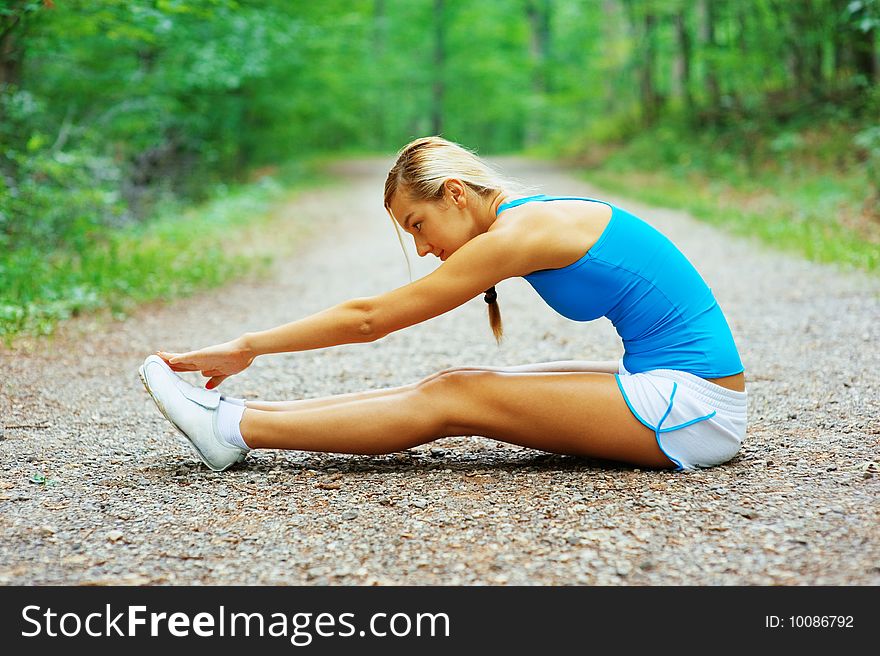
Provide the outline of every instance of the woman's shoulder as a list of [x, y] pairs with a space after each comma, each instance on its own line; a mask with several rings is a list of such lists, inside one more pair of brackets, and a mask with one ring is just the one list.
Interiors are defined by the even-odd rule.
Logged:
[[[585, 222], [590, 223], [600, 222], [606, 223], [614, 208], [610, 203], [596, 199], [572, 196], [548, 196], [541, 194], [536, 196], [517, 197], [509, 198], [499, 206], [499, 213], [493, 228], [509, 223], [525, 223], [537, 226], [554, 221], [565, 221], [576, 224]], [[527, 202], [519, 203], [522, 199]]]
[[601, 202], [586, 202], [576, 199], [561, 199], [557, 201], [528, 202], [507, 209], [499, 215], [489, 230], [499, 230], [515, 236], [524, 247], [536, 250], [542, 263], [539, 268], [561, 268], [579, 259], [596, 242], [611, 219], [612, 210], [610, 206]]

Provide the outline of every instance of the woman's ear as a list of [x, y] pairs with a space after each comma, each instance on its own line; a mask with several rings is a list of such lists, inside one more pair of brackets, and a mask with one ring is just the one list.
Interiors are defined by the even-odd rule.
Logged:
[[445, 183], [446, 190], [449, 195], [452, 202], [457, 208], [462, 209], [467, 206], [467, 190], [466, 186], [462, 181], [455, 179], [448, 179]]

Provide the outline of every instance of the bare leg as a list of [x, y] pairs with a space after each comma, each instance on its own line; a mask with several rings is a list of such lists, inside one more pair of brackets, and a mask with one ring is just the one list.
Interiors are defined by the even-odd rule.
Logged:
[[247, 408], [240, 426], [246, 443], [253, 448], [274, 448], [361, 454], [390, 453], [451, 435], [481, 435], [545, 451], [620, 460], [642, 466], [673, 467], [656, 444], [654, 433], [636, 420], [627, 407], [612, 375], [597, 373], [504, 373], [489, 371], [453, 371], [430, 377], [416, 384], [388, 390], [381, 394], [324, 406], [272, 412]]
[[[555, 361], [551, 362], [519, 365], [504, 367], [480, 366], [469, 366], [449, 368], [433, 374], [422, 381], [424, 383], [438, 377], [452, 372], [471, 371], [489, 371], [501, 373], [562, 372], [594, 372], [615, 373], [619, 370], [617, 361]], [[311, 409], [336, 405], [350, 401], [372, 399], [398, 393], [418, 383], [392, 388], [342, 394], [325, 397], [287, 401], [247, 401], [245, 407], [258, 410], [277, 411]]]
[[287, 401], [246, 401], [246, 408], [265, 411], [285, 411], [309, 409], [332, 406], [354, 401], [379, 398], [391, 394], [399, 393], [410, 387], [414, 387], [417, 383], [397, 387], [341, 394], [316, 398]]

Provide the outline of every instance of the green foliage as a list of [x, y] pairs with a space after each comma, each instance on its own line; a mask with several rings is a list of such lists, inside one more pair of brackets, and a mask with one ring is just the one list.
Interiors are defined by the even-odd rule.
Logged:
[[873, 208], [876, 213], [880, 215], [880, 125], [873, 125], [859, 132], [854, 139], [854, 144], [865, 152], [865, 171], [872, 188], [873, 195], [870, 202], [873, 204]]
[[[817, 261], [837, 263], [868, 271], [880, 271], [880, 234], [859, 229], [871, 183], [869, 169], [859, 165], [858, 156], [850, 146], [854, 139], [866, 149], [879, 147], [877, 128], [868, 128], [853, 136], [854, 126], [825, 122], [796, 130], [791, 128], [768, 133], [754, 133], [746, 144], [736, 129], [722, 129], [697, 134], [689, 133], [680, 125], [668, 123], [646, 132], [615, 151], [585, 176], [601, 187], [657, 205], [689, 209], [695, 217]], [[760, 153], [747, 158], [746, 151]]]
[[846, 21], [855, 28], [864, 33], [880, 28], [880, 1], [876, 0], [850, 0], [847, 4], [844, 15]]
[[59, 150], [57, 137], [48, 135], [49, 120], [43, 103], [26, 90], [0, 95], [0, 111], [5, 119], [0, 125], [0, 138], [6, 146], [0, 157], [0, 216], [0, 246], [12, 250], [22, 248], [53, 249], [65, 242], [79, 251], [87, 247], [90, 230], [115, 225], [125, 210], [119, 199], [120, 169], [110, 158], [95, 153], [86, 147], [64, 151]]
[[[592, 162], [604, 160], [604, 171], [656, 170], [678, 181], [695, 174], [722, 178], [736, 187], [793, 185], [795, 196], [814, 197], [797, 186], [801, 177], [828, 170], [853, 182], [839, 186], [840, 202], [880, 213], [877, 117], [880, 113], [877, 61], [880, 0], [731, 1], [651, 0], [498, 0], [477, 4], [456, 0], [328, 0], [319, 3], [255, 0], [7, 0], [0, 5], [0, 319], [3, 326], [35, 325], [93, 308], [116, 306], [160, 292], [128, 275], [160, 262], [152, 239], [183, 239], [188, 230], [173, 208], [209, 200], [221, 184], [242, 182], [257, 167], [277, 167], [325, 152], [393, 151], [412, 138], [437, 131], [484, 154], [540, 149]], [[180, 273], [182, 286], [220, 279], [208, 262]]]
[[[197, 290], [219, 285], [242, 274], [263, 272], [281, 246], [277, 243], [245, 247], [254, 232], [272, 230], [271, 209], [290, 194], [271, 177], [264, 177], [258, 182], [234, 191], [220, 186], [213, 193], [214, 200], [200, 207], [189, 209], [169, 205], [161, 216], [147, 223], [114, 230], [96, 230], [91, 226], [82, 226], [84, 233], [73, 234], [73, 243], [88, 242], [88, 247], [74, 248], [67, 246], [48, 251], [33, 247], [23, 247], [0, 254], [0, 336], [8, 338], [23, 332], [48, 335], [59, 321], [87, 312], [106, 309], [116, 315], [124, 314], [138, 303], [156, 299], [169, 299], [190, 294]], [[300, 166], [296, 175], [298, 186], [320, 181], [311, 171]], [[284, 232], [292, 239], [306, 227], [299, 226]]]
[[[122, 202], [136, 219], [169, 193], [200, 199], [216, 180], [240, 177], [246, 169], [322, 150], [394, 150], [412, 137], [438, 129], [486, 154], [542, 145], [571, 150], [574, 143], [621, 143], [645, 128], [648, 104], [655, 105], [656, 118], [679, 116], [694, 129], [755, 123], [755, 129], [786, 120], [812, 102], [861, 105], [877, 81], [864, 79], [859, 38], [877, 28], [879, 0], [819, 0], [788, 5], [774, 1], [694, 3], [684, 0], [498, 0], [475, 8], [459, 0], [369, 0], [292, 3], [281, 0], [71, 1], [60, 3], [17, 2], [16, 7], [28, 6], [31, 27], [22, 34], [25, 90], [49, 109], [16, 134], [36, 150], [58, 142], [59, 126], [68, 126], [60, 149], [111, 158], [117, 168]], [[10, 176], [17, 177], [14, 163], [6, 163]]]

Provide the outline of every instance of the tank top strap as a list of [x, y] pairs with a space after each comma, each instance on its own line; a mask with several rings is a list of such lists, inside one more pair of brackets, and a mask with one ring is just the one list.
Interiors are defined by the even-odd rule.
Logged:
[[517, 199], [502, 204], [497, 208], [496, 215], [497, 216], [505, 210], [522, 205], [531, 201], [548, 198], [545, 194], [540, 194]]
[[534, 201], [570, 200], [579, 200], [602, 203], [614, 209], [614, 206], [607, 202], [602, 200], [585, 197], [567, 196], [552, 196], [544, 194], [538, 194], [531, 196], [517, 199], [500, 204], [496, 212], [496, 217], [506, 210], [515, 207]]

